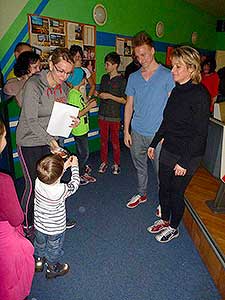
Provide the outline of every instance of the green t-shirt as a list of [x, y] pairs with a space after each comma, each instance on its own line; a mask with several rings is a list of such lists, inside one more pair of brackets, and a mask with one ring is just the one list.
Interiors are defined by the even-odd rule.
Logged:
[[[77, 90], [73, 89], [71, 89], [68, 96], [68, 103], [79, 108], [80, 111], [84, 109], [86, 106], [86, 104], [81, 93]], [[89, 127], [88, 112], [87, 114], [81, 117], [80, 118], [80, 123], [77, 127], [72, 129], [72, 134], [75, 136], [81, 136], [85, 134], [89, 131]]]

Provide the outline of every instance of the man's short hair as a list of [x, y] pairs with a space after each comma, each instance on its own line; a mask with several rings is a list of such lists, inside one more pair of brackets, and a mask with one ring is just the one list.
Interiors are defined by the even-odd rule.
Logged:
[[15, 45], [14, 53], [17, 52], [21, 52], [21, 49], [24, 47], [30, 47], [31, 52], [32, 50], [32, 48], [30, 44], [25, 42], [20, 42], [18, 43], [17, 43], [16, 47]]
[[104, 63], [109, 62], [113, 64], [117, 64], [119, 67], [120, 63], [120, 55], [115, 52], [112, 52], [108, 53], [105, 57], [104, 62], [106, 62]]
[[132, 40], [132, 47], [135, 48], [140, 46], [147, 45], [151, 47], [153, 47], [153, 41], [149, 34], [145, 31], [140, 31], [142, 32], [139, 32], [135, 35], [134, 36]]

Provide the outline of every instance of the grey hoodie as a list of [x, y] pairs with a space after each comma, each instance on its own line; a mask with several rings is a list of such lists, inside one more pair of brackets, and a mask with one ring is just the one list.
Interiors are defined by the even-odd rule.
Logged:
[[64, 82], [62, 85], [58, 85], [54, 88], [50, 87], [47, 80], [47, 75], [48, 71], [42, 70], [41, 72], [32, 76], [25, 84], [23, 94], [23, 103], [20, 117], [19, 122], [16, 133], [16, 142], [18, 146], [38, 146], [49, 145], [53, 137], [46, 132], [46, 131], [53, 107], [54, 101], [62, 102], [67, 104], [67, 99], [69, 88]]

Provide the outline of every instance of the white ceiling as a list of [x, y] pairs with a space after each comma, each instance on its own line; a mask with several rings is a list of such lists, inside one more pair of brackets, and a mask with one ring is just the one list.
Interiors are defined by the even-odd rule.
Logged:
[[225, 19], [225, 0], [184, 0], [196, 6], [202, 10], [206, 11], [206, 12], [219, 18]]

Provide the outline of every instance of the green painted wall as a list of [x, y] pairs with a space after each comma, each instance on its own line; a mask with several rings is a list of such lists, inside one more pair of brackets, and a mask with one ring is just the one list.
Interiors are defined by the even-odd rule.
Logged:
[[[216, 18], [205, 13], [182, 0], [139, 0], [122, 0], [118, 1], [104, 0], [100, 2], [104, 4], [108, 12], [108, 22], [102, 27], [97, 25], [97, 31], [111, 32], [112, 33], [132, 36], [135, 33], [141, 30], [146, 30], [152, 35], [153, 39], [172, 43], [190, 43], [191, 32], [196, 31], [199, 33], [199, 39], [196, 46], [200, 48], [204, 48], [212, 50], [215, 49], [216, 37], [215, 33], [216, 23]], [[59, 0], [51, 0], [44, 10], [43, 14], [54, 17], [67, 19], [87, 23], [94, 24], [92, 16], [92, 10], [96, 3], [96, 0], [80, 1], [64, 0], [62, 5], [58, 6]], [[161, 40], [155, 36], [155, 25], [161, 19], [165, 25], [165, 35]]]
[[[97, 31], [101, 31], [131, 36], [138, 31], [143, 29], [148, 31], [152, 36], [154, 40], [173, 43], [190, 43], [191, 31], [197, 31], [199, 35], [199, 39], [196, 45], [196, 47], [212, 50], [217, 48], [217, 42], [221, 49], [221, 42], [217, 37], [215, 30], [216, 24], [216, 18], [205, 13], [182, 0], [139, 0], [122, 0], [118, 1], [106, 0], [102, 0], [101, 3], [104, 4], [108, 12], [108, 22], [102, 27], [97, 25]], [[92, 12], [93, 8], [98, 1], [94, 0], [64, 0], [63, 2], [58, 0], [50, 0], [41, 15], [43, 15], [75, 21], [93, 24]], [[37, 7], [42, 2], [39, 0], [30, 0], [22, 9], [15, 20], [5, 33], [1, 40], [0, 58], [2, 58], [20, 30], [25, 24], [27, 20], [26, 13], [33, 13]], [[161, 40], [155, 36], [155, 25], [159, 20], [163, 21], [165, 25], [165, 34]], [[103, 50], [97, 47], [97, 78], [100, 78], [99, 74], [104, 70], [100, 66], [103, 59], [102, 54], [106, 53], [108, 49]], [[21, 1], [24, 6], [24, 0], [17, 0], [17, 3]], [[7, 13], [10, 15], [10, 9]]]
[[[215, 49], [220, 50], [225, 50], [225, 32], [217, 32], [216, 35], [216, 42], [217, 48]], [[223, 18], [224, 20], [225, 18], [225, 17]]]

